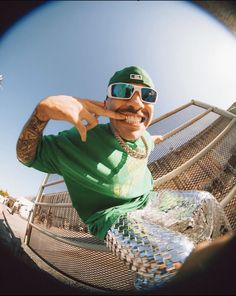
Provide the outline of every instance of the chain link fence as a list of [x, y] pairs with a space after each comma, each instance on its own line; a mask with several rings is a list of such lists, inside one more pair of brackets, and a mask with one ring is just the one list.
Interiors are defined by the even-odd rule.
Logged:
[[[191, 102], [153, 121], [153, 123], [148, 129], [151, 134], [162, 134], [165, 140], [156, 146], [149, 158], [148, 165], [154, 179], [154, 190], [174, 189], [179, 190], [201, 190], [211, 192], [221, 204], [224, 209], [233, 230], [236, 230], [236, 128], [236, 116], [226, 111], [195, 101]], [[89, 234], [86, 226], [73, 208], [65, 183], [58, 175], [47, 175], [41, 187], [33, 211], [29, 220], [26, 235], [26, 243], [42, 258], [49, 264], [64, 274], [81, 283], [106, 291], [116, 293], [134, 293], [133, 284], [135, 272], [129, 269], [127, 265], [118, 259], [109, 252], [104, 242]]]

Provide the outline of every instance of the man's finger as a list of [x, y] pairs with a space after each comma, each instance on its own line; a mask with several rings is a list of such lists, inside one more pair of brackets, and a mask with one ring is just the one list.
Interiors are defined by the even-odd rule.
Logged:
[[89, 126], [93, 126], [93, 127], [97, 125], [98, 123], [97, 115], [96, 114], [92, 114], [85, 109], [84, 109], [81, 114], [80, 119], [81, 120], [85, 120], [87, 122], [86, 127]]
[[87, 131], [95, 127], [99, 122], [97, 118], [97, 115], [93, 115], [88, 112], [85, 110], [86, 112], [84, 113], [86, 113], [84, 117], [83, 116], [83, 120], [86, 120], [87, 124], [86, 127]]
[[79, 133], [80, 133], [81, 139], [83, 142], [86, 142], [87, 136], [87, 130], [85, 126], [79, 121], [76, 123], [76, 127]]
[[98, 122], [97, 118], [93, 118], [95, 119], [91, 121], [92, 120], [88, 121], [88, 124], [86, 126], [87, 131], [93, 128], [98, 125], [99, 122]]
[[93, 124], [90, 123], [87, 125], [86, 126], [87, 131], [95, 127], [96, 125], [97, 127], [97, 123], [91, 123]]
[[91, 103], [97, 106], [104, 108], [105, 105], [104, 102], [101, 101], [89, 100], [88, 104], [89, 103]]
[[126, 119], [126, 115], [120, 113], [107, 109], [104, 108], [104, 104], [102, 107], [94, 104], [90, 102], [87, 102], [87, 107], [89, 112], [92, 112], [96, 114], [96, 115], [109, 117], [115, 119], [121, 120], [125, 120]]
[[101, 116], [105, 116], [111, 118], [120, 120], [124, 120], [126, 119], [126, 115], [120, 113], [107, 109], [101, 109], [103, 108], [99, 109], [98, 110], [96, 113]]

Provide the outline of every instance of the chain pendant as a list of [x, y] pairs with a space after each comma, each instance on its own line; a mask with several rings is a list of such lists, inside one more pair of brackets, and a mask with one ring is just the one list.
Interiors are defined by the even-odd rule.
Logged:
[[132, 157], [139, 159], [145, 159], [147, 157], [148, 153], [148, 146], [146, 141], [144, 137], [142, 136], [141, 135], [141, 139], [143, 143], [145, 148], [145, 152], [140, 152], [129, 147], [121, 137], [120, 137], [111, 124], [110, 125], [111, 129], [116, 139], [125, 152]]

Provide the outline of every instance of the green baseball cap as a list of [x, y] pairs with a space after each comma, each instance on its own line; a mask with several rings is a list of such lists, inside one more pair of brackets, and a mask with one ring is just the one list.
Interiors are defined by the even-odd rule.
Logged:
[[154, 88], [154, 84], [151, 78], [147, 72], [143, 69], [141, 67], [135, 66], [129, 66], [131, 67], [127, 67], [119, 71], [115, 72], [115, 73], [111, 78], [108, 84], [108, 87], [110, 84], [122, 82], [123, 83], [134, 83], [143, 84], [149, 87]]

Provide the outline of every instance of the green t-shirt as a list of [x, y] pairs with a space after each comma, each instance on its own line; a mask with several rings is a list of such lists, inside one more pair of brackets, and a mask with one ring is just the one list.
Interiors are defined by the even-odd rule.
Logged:
[[[147, 158], [142, 160], [131, 157], [123, 150], [111, 132], [109, 124], [100, 124], [88, 131], [86, 142], [82, 142], [79, 134], [76, 128], [61, 132], [57, 135], [44, 135], [38, 145], [35, 159], [26, 165], [47, 173], [55, 173], [63, 176], [71, 198], [73, 206], [77, 211], [82, 220], [87, 224], [90, 232], [100, 238], [103, 239], [109, 229], [114, 223], [120, 215], [141, 207], [146, 204], [148, 195], [153, 186], [153, 182], [151, 174], [147, 166]], [[153, 142], [149, 133], [145, 131], [144, 136], [147, 142], [150, 153], [154, 146]], [[134, 142], [126, 142], [131, 148], [144, 147], [142, 140], [139, 139]]]

